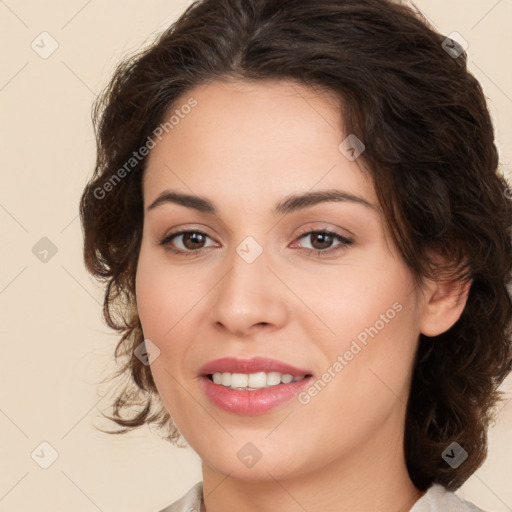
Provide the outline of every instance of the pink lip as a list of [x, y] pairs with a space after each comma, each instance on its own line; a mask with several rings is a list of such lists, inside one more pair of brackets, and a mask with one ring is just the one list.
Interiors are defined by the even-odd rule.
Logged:
[[259, 357], [249, 359], [223, 358], [212, 361], [204, 365], [200, 370], [200, 375], [209, 375], [217, 372], [244, 373], [248, 374], [263, 371], [268, 373], [273, 371], [291, 375], [294, 377], [311, 374], [308, 370], [297, 368], [277, 360]]
[[[290, 400], [294, 397], [314, 379], [311, 373], [279, 361], [265, 358], [254, 358], [246, 360], [231, 358], [223, 358], [208, 363], [201, 368], [201, 382], [206, 396], [217, 406], [227, 412], [249, 415], [256, 415], [264, 413]], [[286, 384], [280, 384], [263, 389], [251, 390], [235, 390], [215, 383], [207, 376], [216, 372], [243, 373], [255, 373], [259, 371], [269, 372], [274, 371], [295, 376], [309, 375], [303, 379]]]

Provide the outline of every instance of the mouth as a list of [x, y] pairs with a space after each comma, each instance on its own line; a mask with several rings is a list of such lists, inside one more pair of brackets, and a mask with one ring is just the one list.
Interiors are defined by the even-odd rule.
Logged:
[[313, 373], [308, 370], [298, 368], [276, 360], [264, 358], [243, 359], [225, 358], [207, 363], [201, 370], [200, 376], [205, 394], [212, 403], [224, 411], [247, 415], [255, 415], [264, 413], [290, 400], [313, 380]]

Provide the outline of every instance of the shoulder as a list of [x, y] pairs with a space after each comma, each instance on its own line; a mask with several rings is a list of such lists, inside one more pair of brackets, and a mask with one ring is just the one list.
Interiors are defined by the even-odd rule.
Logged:
[[203, 496], [203, 487], [202, 480], [193, 486], [189, 491], [176, 501], [166, 507], [157, 512], [200, 512]]
[[410, 510], [410, 512], [486, 512], [470, 502], [463, 499], [453, 492], [448, 490], [443, 486], [439, 484], [433, 484], [427, 491], [414, 505]]

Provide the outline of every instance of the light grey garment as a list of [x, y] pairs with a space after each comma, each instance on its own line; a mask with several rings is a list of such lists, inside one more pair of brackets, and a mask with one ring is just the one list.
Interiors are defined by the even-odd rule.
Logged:
[[163, 509], [157, 512], [201, 512], [201, 507], [203, 495], [203, 491], [202, 480], [193, 486], [188, 492], [179, 499]]
[[468, 501], [461, 499], [456, 493], [448, 491], [443, 485], [435, 484], [428, 489], [427, 493], [420, 498], [413, 506], [409, 512], [486, 512]]
[[[464, 500], [454, 493], [446, 490], [446, 488], [438, 484], [433, 484], [428, 490], [413, 506], [409, 512], [485, 512], [470, 502]], [[167, 507], [157, 512], [200, 512], [202, 503], [203, 493], [202, 482], [198, 482], [182, 497]]]

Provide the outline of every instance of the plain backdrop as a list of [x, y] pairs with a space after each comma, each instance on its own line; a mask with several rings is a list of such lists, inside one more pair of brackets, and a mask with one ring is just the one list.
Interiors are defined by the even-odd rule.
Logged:
[[[82, 238], [77, 202], [96, 161], [90, 108], [97, 93], [105, 86], [116, 63], [128, 53], [146, 43], [178, 17], [190, 1], [180, 0], [127, 1], [73, 0], [34, 1], [0, 0], [0, 67], [1, 155], [0, 222], [2, 230], [2, 261], [0, 267], [0, 306], [2, 318], [0, 421], [1, 436], [0, 511], [152, 512], [177, 499], [201, 478], [199, 457], [189, 448], [179, 449], [168, 444], [147, 427], [126, 436], [110, 436], [95, 430], [94, 425], [106, 426], [98, 411], [107, 409], [114, 390], [98, 383], [113, 370], [113, 350], [118, 338], [108, 330], [101, 316], [102, 290], [85, 271], [82, 260]], [[512, 0], [417, 0], [416, 5], [444, 35], [457, 32], [468, 42], [469, 66], [484, 88], [495, 124], [503, 168], [509, 177], [512, 154], [512, 73], [510, 64]], [[490, 446], [488, 459], [457, 493], [489, 511], [512, 511], [512, 400], [501, 409], [496, 426], [489, 432]]]

